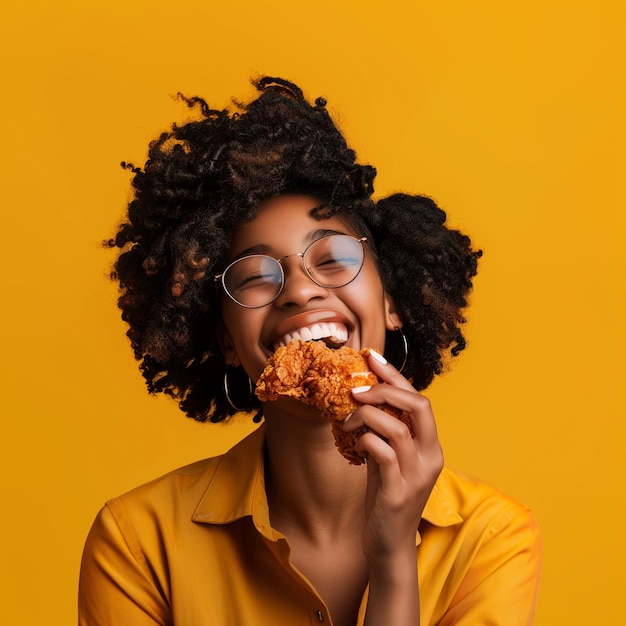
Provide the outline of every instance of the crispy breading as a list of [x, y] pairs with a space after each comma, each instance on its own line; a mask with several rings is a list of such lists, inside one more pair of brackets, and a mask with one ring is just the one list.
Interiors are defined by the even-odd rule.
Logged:
[[[297, 340], [277, 350], [270, 359], [256, 386], [255, 392], [261, 401], [273, 401], [283, 396], [296, 398], [319, 409], [324, 417], [331, 421], [335, 442], [342, 455], [352, 464], [358, 465], [363, 463], [363, 457], [354, 450], [359, 437], [368, 430], [364, 427], [352, 432], [343, 431], [342, 422], [361, 404], [354, 399], [350, 390], [355, 387], [376, 384], [380, 381], [367, 364], [368, 348], [358, 352], [346, 346], [336, 349], [329, 348], [321, 341], [304, 342]], [[408, 415], [393, 407], [383, 404], [380, 408], [410, 425]]]

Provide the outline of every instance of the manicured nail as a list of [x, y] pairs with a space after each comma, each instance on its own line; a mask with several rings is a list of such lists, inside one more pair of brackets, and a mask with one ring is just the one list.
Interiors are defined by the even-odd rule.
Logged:
[[382, 364], [386, 364], [387, 360], [378, 352], [372, 349], [371, 348], [369, 354], [376, 360], [380, 363]]
[[371, 389], [371, 385], [368, 385], [364, 386], [360, 386], [352, 388], [352, 393], [354, 394], [358, 394], [366, 392], [370, 390]]
[[352, 417], [353, 413], [352, 412], [348, 414], [343, 421], [343, 424], [347, 423], [350, 419]]

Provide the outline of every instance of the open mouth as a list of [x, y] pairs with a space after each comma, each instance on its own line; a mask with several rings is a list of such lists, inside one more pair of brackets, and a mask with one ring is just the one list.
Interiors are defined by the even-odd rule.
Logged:
[[329, 348], [338, 348], [344, 345], [348, 339], [348, 330], [346, 326], [340, 323], [334, 322], [319, 322], [293, 330], [283, 335], [280, 339], [273, 343], [273, 350], [275, 351], [280, 347], [285, 346], [292, 341], [297, 340], [305, 341], [318, 340], [322, 340]]

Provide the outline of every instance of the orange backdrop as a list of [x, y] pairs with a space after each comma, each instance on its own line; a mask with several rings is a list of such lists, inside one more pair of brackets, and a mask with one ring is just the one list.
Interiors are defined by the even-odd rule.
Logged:
[[537, 0], [524, 3], [327, 0], [305, 3], [241, 0], [235, 3], [98, 0], [93, 2], [55, 1], [5, 5], [0, 25], [2, 60], [2, 212], [1, 279], [2, 407], [0, 589], [5, 624], [73, 624], [78, 568], [83, 541], [97, 509], [107, 499], [184, 463], [220, 452], [250, 429], [247, 419], [232, 425], [203, 427], [185, 419], [168, 399], [147, 397], [115, 309], [116, 289], [106, 278], [112, 257], [98, 243], [112, 233], [128, 198], [128, 174], [117, 166], [122, 159], [143, 163], [148, 139], [188, 111], [170, 97], [177, 92], [205, 95], [215, 107], [226, 106], [230, 95], [251, 96], [250, 76], [277, 74], [299, 82], [311, 97], [325, 95], [362, 160], [378, 166], [377, 194], [401, 190], [432, 195], [485, 252], [470, 311], [469, 348], [430, 390], [449, 464], [484, 478], [532, 507], [544, 531], [545, 559], [537, 625], [626, 624], [623, 596], [625, 452], [624, 410], [617, 383], [622, 380], [625, 244], [623, 3]]

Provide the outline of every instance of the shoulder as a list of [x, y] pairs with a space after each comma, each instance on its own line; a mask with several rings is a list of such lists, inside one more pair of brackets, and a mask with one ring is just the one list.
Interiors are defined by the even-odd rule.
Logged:
[[487, 515], [495, 517], [508, 517], [530, 512], [528, 507], [511, 497], [494, 486], [462, 472], [445, 467], [436, 485], [441, 494], [459, 514], [463, 519], [476, 515]]
[[147, 623], [147, 614], [155, 617], [150, 623], [170, 623], [172, 556], [183, 542], [194, 545], [194, 526], [191, 521], [193, 510], [220, 463], [220, 458], [200, 461], [180, 468], [108, 501], [97, 515], [86, 540], [81, 563], [79, 604], [81, 614], [90, 616], [85, 622], [100, 623], [103, 615], [108, 616], [110, 623], [128, 621], [132, 623]]
[[83, 553], [83, 567], [88, 569], [91, 562], [116, 563], [119, 571], [128, 571], [137, 568], [148, 578], [152, 577], [151, 571], [161, 570], [162, 552], [168, 552], [167, 538], [178, 536], [183, 528], [192, 533], [191, 519], [194, 509], [219, 465], [221, 457], [204, 460], [182, 467], [107, 501], [98, 513], [89, 532]]
[[418, 555], [418, 561], [424, 574], [425, 598], [433, 598], [433, 614], [438, 616], [437, 623], [445, 616], [446, 623], [465, 624], [531, 624], [536, 602], [541, 564], [541, 539], [537, 523], [527, 507], [491, 485], [460, 472], [446, 468], [439, 477], [429, 501], [430, 515], [420, 527], [422, 541]]
[[188, 527], [198, 507], [209, 498], [215, 507], [215, 501], [221, 502], [229, 493], [233, 499], [244, 493], [254, 481], [262, 455], [264, 436], [262, 429], [257, 429], [224, 454], [196, 462], [179, 468], [108, 501], [103, 509], [103, 514], [112, 516], [122, 532], [137, 534], [140, 528], [144, 535], [149, 528], [162, 533], [165, 527]]
[[176, 469], [107, 501], [105, 507], [116, 517], [125, 514], [142, 515], [152, 518], [163, 518], [177, 510], [190, 510], [190, 515], [210, 483], [223, 457], [219, 456], [214, 458], [204, 459]]
[[525, 547], [532, 550], [540, 550], [541, 541], [539, 528], [535, 518], [528, 507], [491, 485], [466, 474], [449, 468], [445, 468], [436, 484], [433, 496], [441, 501], [441, 506], [447, 507], [457, 515], [458, 532], [469, 540], [478, 544], [485, 544], [496, 538], [503, 542], [515, 544], [520, 548]]

